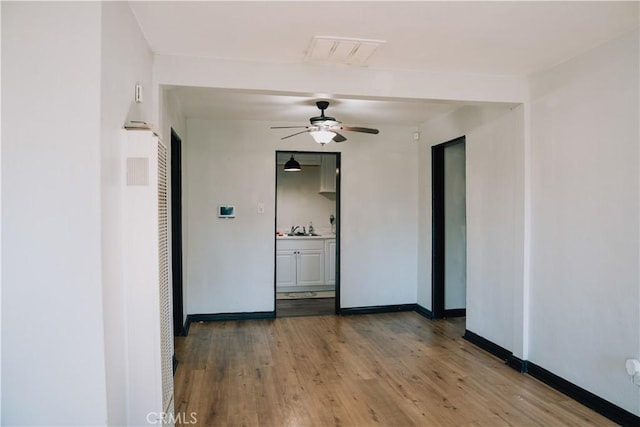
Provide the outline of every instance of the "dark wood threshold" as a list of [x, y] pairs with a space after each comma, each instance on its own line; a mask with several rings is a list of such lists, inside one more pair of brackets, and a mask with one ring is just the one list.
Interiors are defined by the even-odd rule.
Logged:
[[280, 318], [285, 317], [298, 317], [335, 315], [335, 297], [328, 297], [326, 298], [315, 298], [293, 299], [280, 299], [276, 300], [276, 317]]
[[401, 304], [399, 305], [369, 306], [363, 307], [359, 307], [343, 308], [339, 311], [341, 315], [375, 314], [384, 313], [398, 312], [415, 311], [418, 304]]

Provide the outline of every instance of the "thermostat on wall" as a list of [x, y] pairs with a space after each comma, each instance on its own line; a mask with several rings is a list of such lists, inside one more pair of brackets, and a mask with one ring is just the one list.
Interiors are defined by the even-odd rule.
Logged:
[[235, 216], [235, 206], [231, 205], [219, 205], [218, 210], [218, 217], [221, 218], [234, 218]]

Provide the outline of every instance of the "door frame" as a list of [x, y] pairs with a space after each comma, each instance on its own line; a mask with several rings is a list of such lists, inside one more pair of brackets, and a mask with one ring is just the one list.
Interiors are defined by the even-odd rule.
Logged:
[[278, 154], [284, 153], [293, 155], [302, 154], [335, 155], [336, 161], [336, 186], [335, 215], [336, 219], [335, 230], [336, 247], [335, 286], [335, 304], [334, 311], [336, 315], [341, 314], [342, 310], [340, 304], [340, 263], [341, 239], [340, 220], [341, 216], [340, 212], [341, 206], [341, 153], [329, 151], [310, 151], [288, 150], [276, 150], [274, 158], [274, 162], [275, 186], [274, 190], [275, 194], [274, 225], [274, 275], [273, 279], [274, 293], [274, 314], [277, 318], [277, 305], [276, 296], [277, 292], [276, 283], [276, 268], [277, 244], [276, 233], [278, 225], [277, 222], [278, 215], [277, 211], [278, 205], [277, 194], [278, 176], [278, 167], [277, 162]]
[[181, 139], [172, 127], [171, 130], [170, 186], [171, 194], [171, 250], [173, 313], [173, 318], [174, 336], [185, 336], [184, 322], [183, 299], [183, 291], [182, 236], [182, 168], [181, 162], [182, 156], [181, 143]]
[[440, 144], [431, 147], [432, 170], [432, 301], [431, 318], [464, 317], [466, 314], [466, 309], [445, 309], [445, 148], [466, 142], [466, 136], [462, 136]]

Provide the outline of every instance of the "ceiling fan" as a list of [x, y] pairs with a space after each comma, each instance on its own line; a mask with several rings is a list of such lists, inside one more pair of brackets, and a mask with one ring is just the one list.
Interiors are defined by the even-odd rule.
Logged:
[[372, 134], [378, 134], [380, 130], [369, 128], [361, 127], [345, 126], [334, 118], [325, 115], [325, 111], [329, 105], [329, 101], [317, 101], [316, 106], [322, 111], [320, 116], [310, 118], [310, 125], [306, 126], [275, 126], [270, 129], [284, 129], [305, 128], [305, 130], [280, 138], [284, 139], [304, 133], [310, 133], [315, 141], [323, 145], [332, 141], [338, 143], [346, 141], [346, 138], [337, 131], [347, 131], [360, 132]]

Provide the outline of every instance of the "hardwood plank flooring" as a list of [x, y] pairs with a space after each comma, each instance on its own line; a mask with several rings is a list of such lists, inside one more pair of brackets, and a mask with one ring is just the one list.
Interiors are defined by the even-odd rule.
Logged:
[[175, 414], [188, 421], [183, 426], [193, 426], [192, 412], [199, 426], [455, 426], [463, 427], [502, 426], [610, 426], [614, 423], [529, 376], [518, 373], [494, 357], [461, 338], [464, 332], [464, 318], [431, 321], [413, 312], [346, 316], [302, 317], [202, 323], [192, 323], [188, 337], [176, 338], [176, 352], [179, 362], [175, 377]]

